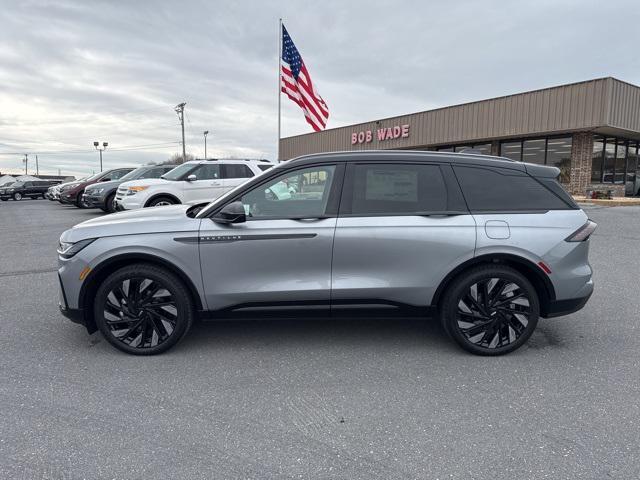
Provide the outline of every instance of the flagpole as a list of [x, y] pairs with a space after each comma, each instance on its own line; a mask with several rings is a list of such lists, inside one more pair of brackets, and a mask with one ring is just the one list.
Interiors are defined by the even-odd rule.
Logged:
[[277, 151], [277, 155], [276, 162], [280, 162], [280, 150], [281, 128], [281, 70], [282, 48], [282, 18], [279, 19], [278, 40], [278, 73], [277, 71], [278, 79], [277, 87], [278, 101], [278, 132]]

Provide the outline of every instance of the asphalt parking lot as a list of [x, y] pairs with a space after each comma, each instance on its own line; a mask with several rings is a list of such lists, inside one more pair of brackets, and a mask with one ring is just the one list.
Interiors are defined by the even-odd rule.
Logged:
[[189, 336], [168, 354], [149, 358], [128, 356], [113, 349], [97, 333], [89, 337], [84, 329], [63, 318], [57, 309], [56, 246], [61, 231], [98, 213], [44, 200], [0, 203], [0, 478], [50, 479], [101, 478], [284, 478], [405, 479], [640, 478], [640, 207], [592, 208], [588, 213], [600, 226], [592, 240], [591, 260], [595, 271], [596, 292], [584, 310], [568, 317], [542, 321], [528, 345], [507, 357], [476, 358], [455, 347], [433, 322], [410, 320], [315, 320], [207, 323], [196, 325]]

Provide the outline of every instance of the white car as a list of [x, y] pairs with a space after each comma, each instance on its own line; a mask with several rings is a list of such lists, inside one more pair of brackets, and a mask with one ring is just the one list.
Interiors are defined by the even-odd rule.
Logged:
[[198, 160], [186, 162], [156, 179], [146, 179], [124, 182], [118, 187], [115, 199], [116, 205], [116, 210], [128, 210], [165, 205], [180, 204], [195, 204], [209, 202], [217, 198], [223, 194], [275, 165], [267, 160], [256, 160], [227, 159], [223, 160]]

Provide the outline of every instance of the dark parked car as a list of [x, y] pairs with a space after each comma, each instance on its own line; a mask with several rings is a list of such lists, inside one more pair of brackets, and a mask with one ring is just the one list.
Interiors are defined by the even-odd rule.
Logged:
[[0, 200], [5, 201], [11, 198], [17, 201], [23, 198], [30, 198], [34, 199], [39, 198], [43, 198], [49, 187], [54, 183], [50, 181], [26, 181], [24, 182], [15, 182], [0, 188]]
[[100, 182], [107, 182], [120, 179], [125, 175], [135, 169], [133, 168], [119, 168], [104, 171], [89, 177], [81, 181], [69, 183], [61, 188], [59, 198], [60, 203], [67, 204], [74, 204], [79, 208], [86, 208], [82, 201], [82, 196], [87, 186]]
[[85, 206], [89, 208], [99, 208], [106, 212], [111, 213], [115, 211], [115, 197], [118, 186], [123, 182], [140, 179], [157, 178], [175, 168], [178, 165], [154, 165], [150, 166], [142, 166], [130, 172], [117, 180], [112, 180], [108, 182], [102, 182], [86, 187], [82, 199]]

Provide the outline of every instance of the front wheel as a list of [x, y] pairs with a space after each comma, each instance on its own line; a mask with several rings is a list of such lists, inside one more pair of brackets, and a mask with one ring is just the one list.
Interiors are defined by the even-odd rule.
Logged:
[[149, 207], [164, 206], [168, 205], [172, 205], [176, 204], [176, 201], [169, 197], [159, 197], [154, 199], [146, 206]]
[[464, 349], [477, 355], [499, 355], [511, 352], [523, 345], [532, 334], [538, 322], [540, 311], [539, 299], [533, 286], [523, 275], [510, 267], [497, 265], [486, 265], [466, 272], [453, 281], [443, 299], [441, 307], [441, 321], [448, 334]]
[[79, 192], [76, 198], [75, 204], [77, 207], [78, 208], [82, 209], [87, 208], [85, 204], [82, 199], [83, 192]]
[[16, 201], [20, 201], [23, 197], [21, 193], [17, 192], [13, 194], [13, 199]]
[[115, 193], [108, 195], [105, 200], [104, 205], [101, 209], [107, 213], [111, 213], [115, 212]]
[[119, 269], [108, 276], [99, 287], [94, 301], [94, 316], [97, 326], [107, 341], [120, 350], [134, 355], [149, 355], [161, 353], [172, 347], [184, 336], [191, 326], [194, 315], [194, 306], [189, 292], [182, 281], [166, 269], [146, 264], [136, 264]]

